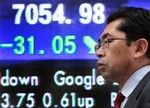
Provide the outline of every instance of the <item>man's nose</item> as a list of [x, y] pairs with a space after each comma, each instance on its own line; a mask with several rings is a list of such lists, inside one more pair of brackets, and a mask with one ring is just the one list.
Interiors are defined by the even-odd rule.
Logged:
[[97, 53], [95, 53], [98, 58], [104, 57], [105, 56], [105, 52], [103, 48], [99, 48], [96, 52]]

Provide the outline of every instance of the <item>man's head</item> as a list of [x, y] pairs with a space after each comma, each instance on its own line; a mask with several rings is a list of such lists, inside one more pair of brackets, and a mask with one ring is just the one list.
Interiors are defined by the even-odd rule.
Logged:
[[[150, 46], [150, 12], [150, 11], [147, 10], [142, 8], [128, 7], [124, 7], [122, 8], [121, 8], [115, 12], [112, 13], [107, 19], [107, 24], [108, 24], [112, 22], [117, 19], [122, 19], [122, 22], [118, 25], [117, 29], [125, 33], [126, 35], [127, 40], [128, 38], [128, 42], [135, 40], [137, 40], [141, 38], [145, 38], [148, 42]], [[150, 58], [150, 47], [149, 45], [146, 55], [148, 55], [146, 56]]]
[[137, 70], [143, 66], [149, 64], [150, 59], [150, 50], [149, 46], [150, 38], [150, 12], [140, 8], [126, 7], [118, 10], [112, 13], [107, 19], [107, 25], [105, 29], [100, 37], [99, 42], [96, 46], [96, 54], [99, 58], [98, 63], [98, 69], [101, 73], [104, 78], [113, 81], [115, 81], [123, 85], [126, 80]]

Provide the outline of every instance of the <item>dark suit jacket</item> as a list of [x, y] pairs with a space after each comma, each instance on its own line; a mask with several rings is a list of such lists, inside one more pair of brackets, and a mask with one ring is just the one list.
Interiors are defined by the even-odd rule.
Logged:
[[130, 95], [128, 99], [127, 103], [126, 103], [124, 108], [150, 108], [150, 72], [148, 73], [144, 76], [144, 77], [139, 83]]

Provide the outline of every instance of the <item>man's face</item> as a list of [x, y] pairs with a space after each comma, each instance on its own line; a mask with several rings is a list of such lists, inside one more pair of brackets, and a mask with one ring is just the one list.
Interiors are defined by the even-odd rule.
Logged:
[[[108, 39], [113, 38], [120, 38], [122, 39], [111, 40], [108, 45], [104, 48], [102, 48], [100, 47], [96, 52], [97, 57], [99, 57], [99, 59], [97, 63], [98, 67], [98, 70], [106, 80], [114, 81], [120, 83], [120, 82], [122, 83], [126, 81], [127, 79], [132, 73], [131, 74], [133, 63], [133, 55], [134, 55], [132, 43], [131, 44], [130, 46], [127, 46], [127, 42], [126, 37], [124, 32], [117, 30], [117, 26], [121, 23], [122, 20], [116, 20], [107, 25], [107, 26], [100, 37], [100, 39], [102, 42], [108, 38]], [[107, 34], [109, 35], [106, 35]]]

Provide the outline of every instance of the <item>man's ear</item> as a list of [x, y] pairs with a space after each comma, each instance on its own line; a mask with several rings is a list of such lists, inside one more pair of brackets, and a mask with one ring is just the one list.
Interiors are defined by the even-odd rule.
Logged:
[[148, 49], [148, 41], [146, 39], [142, 38], [140, 39], [138, 39], [135, 43], [135, 56], [133, 57], [137, 58], [141, 57], [145, 55], [146, 55], [146, 53]]

